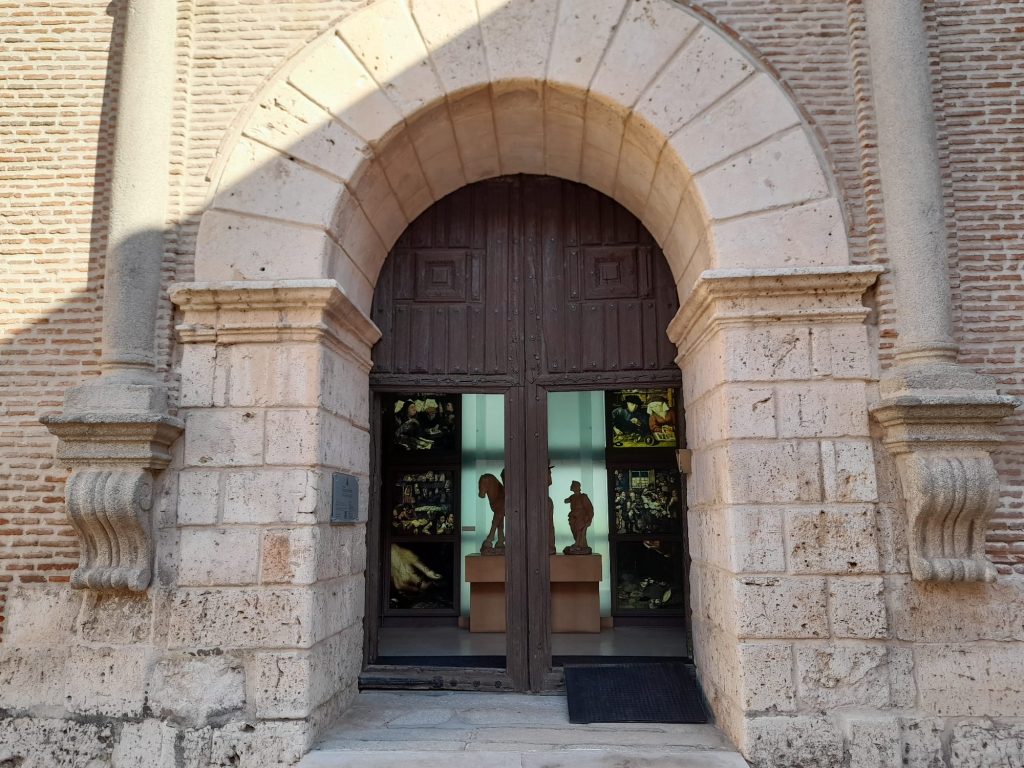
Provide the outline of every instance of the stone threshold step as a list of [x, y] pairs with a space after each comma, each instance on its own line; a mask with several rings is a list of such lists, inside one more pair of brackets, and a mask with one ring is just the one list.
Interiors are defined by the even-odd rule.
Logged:
[[573, 748], [541, 751], [501, 751], [473, 750], [465, 752], [412, 750], [350, 750], [318, 749], [306, 755], [295, 768], [435, 768], [551, 768], [748, 768], [748, 765], [738, 753], [714, 750], [621, 750]]

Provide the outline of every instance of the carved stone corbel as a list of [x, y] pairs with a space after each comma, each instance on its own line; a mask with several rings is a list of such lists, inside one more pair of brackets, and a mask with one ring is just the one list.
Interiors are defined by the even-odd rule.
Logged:
[[[996, 569], [985, 554], [985, 535], [990, 517], [998, 504], [999, 482], [990, 452], [1002, 440], [995, 426], [1015, 409], [1017, 400], [997, 394], [993, 389], [906, 390], [893, 392], [870, 410], [884, 429], [883, 442], [895, 459], [907, 513], [909, 554], [912, 577], [917, 580], [947, 582], [993, 582], [996, 577]], [[981, 377], [960, 372], [977, 382]]]
[[73, 412], [46, 415], [42, 420], [49, 430], [60, 438], [57, 457], [73, 469], [65, 490], [67, 516], [79, 535], [81, 544], [80, 565], [71, 578], [71, 586], [102, 591], [145, 592], [151, 580], [153, 555], [151, 519], [155, 473], [167, 466], [171, 458], [169, 448], [183, 428], [182, 422], [161, 412]]

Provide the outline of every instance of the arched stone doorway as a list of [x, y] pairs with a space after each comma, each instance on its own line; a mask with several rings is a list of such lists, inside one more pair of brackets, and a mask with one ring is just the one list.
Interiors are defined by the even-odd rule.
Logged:
[[[241, 522], [261, 558], [244, 591], [270, 612], [255, 629], [218, 623], [211, 605], [236, 606], [239, 575], [222, 591], [216, 578], [183, 577], [185, 642], [252, 651], [256, 666], [286, 661], [294, 667], [297, 693], [281, 702], [271, 690], [263, 716], [321, 719], [351, 698], [362, 657], [363, 530], [329, 525], [330, 481], [335, 470], [367, 478], [370, 349], [380, 335], [368, 316], [380, 267], [399, 234], [432, 202], [472, 181], [510, 173], [548, 174], [583, 182], [621, 202], [644, 223], [665, 252], [682, 306], [668, 333], [678, 348], [693, 469], [689, 480], [695, 661], [720, 725], [743, 747], [793, 701], [772, 678], [790, 679], [792, 640], [830, 637], [829, 605], [838, 587], [845, 602], [876, 612], [877, 592], [825, 576], [828, 542], [804, 542], [821, 556], [796, 563], [787, 553], [812, 515], [825, 514], [841, 534], [864, 540], [867, 561], [875, 536], [863, 513], [877, 499], [864, 385], [872, 377], [861, 297], [877, 270], [849, 266], [840, 200], [812, 128], [758, 59], [704, 17], [668, 0], [593, 4], [562, 1], [468, 3], [379, 1], [345, 18], [288, 62], [240, 120], [214, 168], [214, 194], [202, 221], [194, 282], [171, 292], [183, 313], [182, 405], [187, 421], [182, 473], [183, 495], [218, 492], [217, 522]], [[189, 520], [186, 502], [179, 502], [178, 519], [192, 541], [202, 540], [207, 520]], [[199, 549], [181, 549], [178, 573], [205, 573], [189, 561]]]

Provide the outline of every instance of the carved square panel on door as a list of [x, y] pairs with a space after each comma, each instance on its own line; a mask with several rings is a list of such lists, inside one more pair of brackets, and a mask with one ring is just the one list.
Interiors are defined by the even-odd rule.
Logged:
[[426, 252], [415, 252], [415, 285], [414, 300], [422, 302], [436, 302], [461, 303], [467, 301], [467, 265], [469, 252], [464, 250], [433, 250]]
[[584, 290], [584, 299], [589, 301], [607, 299], [636, 298], [641, 287], [639, 249], [635, 246], [609, 246], [605, 247], [583, 247], [582, 252], [582, 282]]

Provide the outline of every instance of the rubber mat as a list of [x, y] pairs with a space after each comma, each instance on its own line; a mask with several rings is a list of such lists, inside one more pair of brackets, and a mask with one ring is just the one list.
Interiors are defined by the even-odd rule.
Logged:
[[642, 663], [636, 664], [566, 666], [564, 670], [570, 722], [576, 724], [607, 722], [703, 723], [708, 721], [699, 686], [691, 668], [681, 663]]

